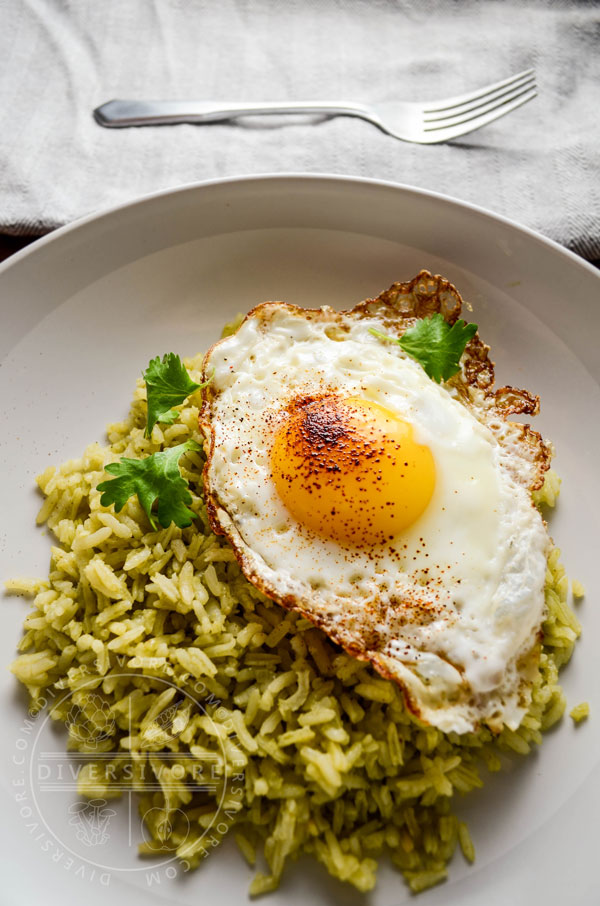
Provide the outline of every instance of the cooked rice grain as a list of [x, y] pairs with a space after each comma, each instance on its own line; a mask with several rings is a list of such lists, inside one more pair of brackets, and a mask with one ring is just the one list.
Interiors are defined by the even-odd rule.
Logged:
[[[91, 444], [81, 458], [47, 470], [37, 480], [46, 498], [37, 521], [48, 524], [61, 545], [53, 547], [48, 580], [12, 579], [8, 591], [35, 596], [13, 671], [30, 693], [32, 710], [39, 710], [49, 689], [56, 695], [51, 715], [67, 724], [70, 748], [90, 752], [90, 761], [79, 776], [80, 793], [92, 797], [118, 796], [111, 784], [131, 771], [142, 815], [153, 809], [150, 833], [195, 868], [203, 861], [208, 827], [212, 846], [232, 824], [237, 844], [250, 866], [262, 849], [266, 868], [251, 882], [252, 895], [274, 890], [288, 859], [310, 852], [336, 877], [365, 892], [376, 884], [377, 859], [387, 851], [415, 893], [442, 881], [458, 842], [468, 862], [475, 858], [467, 827], [451, 813], [452, 796], [481, 786], [484, 771], [500, 769], [499, 751], [526, 753], [564, 712], [564, 697], [557, 683], [558, 668], [569, 659], [580, 625], [567, 605], [567, 581], [556, 549], [548, 560], [544, 641], [531, 707], [518, 732], [504, 730], [496, 739], [488, 729], [458, 737], [420, 724], [405, 708], [400, 689], [339, 649], [307, 621], [280, 609], [244, 579], [228, 545], [209, 531], [201, 484], [202, 454], [189, 453], [182, 461], [182, 472], [189, 481], [196, 522], [191, 528], [153, 531], [135, 497], [118, 513], [101, 507], [97, 484], [105, 478], [104, 466], [122, 456], [143, 457], [192, 438], [198, 442], [198, 396], [189, 398], [176, 425], [157, 425], [147, 440], [145, 390], [140, 380], [128, 420], [108, 427], [109, 447]], [[209, 763], [217, 785], [213, 793], [190, 789], [196, 767]], [[554, 505], [560, 484], [552, 471], [535, 503]], [[130, 762], [92, 759], [97, 751], [130, 753]], [[200, 380], [201, 357], [186, 362], [194, 380]], [[162, 787], [158, 793], [144, 787], [157, 777]], [[192, 702], [201, 688], [205, 713]], [[147, 842], [139, 847], [142, 854], [155, 852]]]
[[588, 718], [590, 713], [590, 707], [588, 702], [583, 702], [572, 708], [570, 712], [570, 716], [576, 724], [580, 723]]

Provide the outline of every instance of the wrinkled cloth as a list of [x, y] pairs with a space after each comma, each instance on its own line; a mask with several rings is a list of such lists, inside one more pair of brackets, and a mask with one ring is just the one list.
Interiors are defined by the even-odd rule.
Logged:
[[[335, 173], [382, 179], [437, 191], [484, 207], [534, 229], [590, 259], [600, 258], [600, 9], [598, 3], [560, 0], [208, 0], [0, 0], [0, 231], [20, 235], [43, 233], [80, 217], [158, 190], [222, 176], [292, 172]], [[375, 105], [397, 99], [426, 100], [462, 93], [528, 68], [537, 69], [539, 97], [505, 118], [449, 144], [424, 146], [397, 141], [366, 122], [350, 118], [265, 118], [210, 125], [104, 129], [93, 120], [92, 109], [111, 98], [253, 101], [266, 100], [347, 99]]]

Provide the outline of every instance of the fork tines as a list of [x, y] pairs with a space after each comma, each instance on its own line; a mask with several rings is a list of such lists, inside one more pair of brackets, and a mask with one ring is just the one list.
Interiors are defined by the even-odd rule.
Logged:
[[425, 103], [423, 111], [423, 131], [430, 132], [457, 127], [476, 119], [481, 121], [481, 125], [489, 122], [531, 100], [537, 96], [535, 74], [534, 69], [528, 69], [512, 77], [491, 85], [482, 90], [446, 99]]

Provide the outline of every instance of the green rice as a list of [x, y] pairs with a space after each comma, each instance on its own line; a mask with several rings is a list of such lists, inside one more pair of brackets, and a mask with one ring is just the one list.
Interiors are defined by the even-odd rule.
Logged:
[[590, 707], [588, 702], [582, 702], [571, 709], [570, 716], [576, 724], [581, 722], [585, 720], [589, 717]]
[[[505, 753], [526, 754], [562, 715], [566, 702], [557, 681], [559, 668], [568, 660], [581, 628], [567, 604], [568, 583], [555, 548], [548, 559], [544, 639], [531, 706], [519, 729], [495, 736], [487, 729], [460, 736], [423, 725], [406, 710], [400, 689], [339, 649], [308, 621], [279, 608], [245, 580], [226, 541], [210, 533], [201, 489], [202, 453], [189, 452], [182, 461], [183, 474], [190, 481], [196, 522], [191, 528], [153, 531], [135, 497], [117, 514], [101, 506], [97, 484], [106, 478], [103, 467], [121, 456], [142, 457], [192, 438], [201, 443], [197, 425], [199, 397], [190, 397], [175, 425], [154, 427], [150, 440], [145, 438], [146, 409], [144, 385], [139, 381], [129, 418], [108, 428], [108, 448], [92, 443], [81, 458], [47, 470], [37, 479], [45, 499], [37, 521], [49, 525], [56, 539], [47, 580], [14, 579], [8, 590], [35, 597], [12, 670], [29, 691], [32, 711], [39, 711], [49, 691], [55, 694], [51, 717], [68, 725], [69, 748], [90, 753], [90, 760], [79, 776], [80, 793], [92, 797], [121, 795], [113, 787], [129, 767], [142, 816], [153, 808], [149, 829], [155, 843], [176, 851], [187, 867], [196, 868], [230, 828], [247, 863], [261, 865], [250, 887], [252, 895], [274, 890], [288, 860], [309, 852], [333, 875], [364, 892], [375, 886], [378, 860], [387, 853], [415, 893], [443, 880], [457, 844], [470, 863], [476, 855], [467, 828], [452, 812], [452, 797], [480, 787], [487, 771], [499, 771]], [[217, 788], [210, 792], [192, 789], [193, 767], [210, 761]], [[535, 503], [553, 505], [560, 485], [552, 471]], [[200, 356], [185, 363], [199, 381]], [[113, 760], [93, 760], [97, 751], [121, 754]], [[141, 854], [157, 852], [151, 843], [142, 843]]]

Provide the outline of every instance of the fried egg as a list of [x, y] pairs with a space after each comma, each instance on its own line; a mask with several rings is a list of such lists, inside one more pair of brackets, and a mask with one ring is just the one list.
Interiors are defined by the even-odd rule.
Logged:
[[493, 368], [477, 335], [466, 349], [459, 374], [440, 386], [396, 344], [383, 343], [371, 330], [400, 334], [417, 319], [439, 310], [451, 324], [460, 314], [461, 297], [447, 281], [423, 271], [408, 284], [395, 284], [389, 291], [346, 312], [307, 310], [282, 303], [264, 303], [250, 312], [235, 334], [215, 344], [205, 358], [205, 375], [212, 375], [200, 420], [209, 448], [204, 480], [211, 527], [230, 539], [245, 576], [284, 608], [300, 612], [354, 656], [367, 661], [402, 687], [409, 709], [423, 721], [448, 732], [466, 733], [485, 723], [495, 730], [517, 727], [529, 705], [544, 611], [544, 586], [549, 539], [544, 522], [532, 503], [531, 490], [541, 485], [550, 454], [537, 432], [506, 419], [511, 412], [536, 413], [538, 400], [512, 388], [492, 391]]

